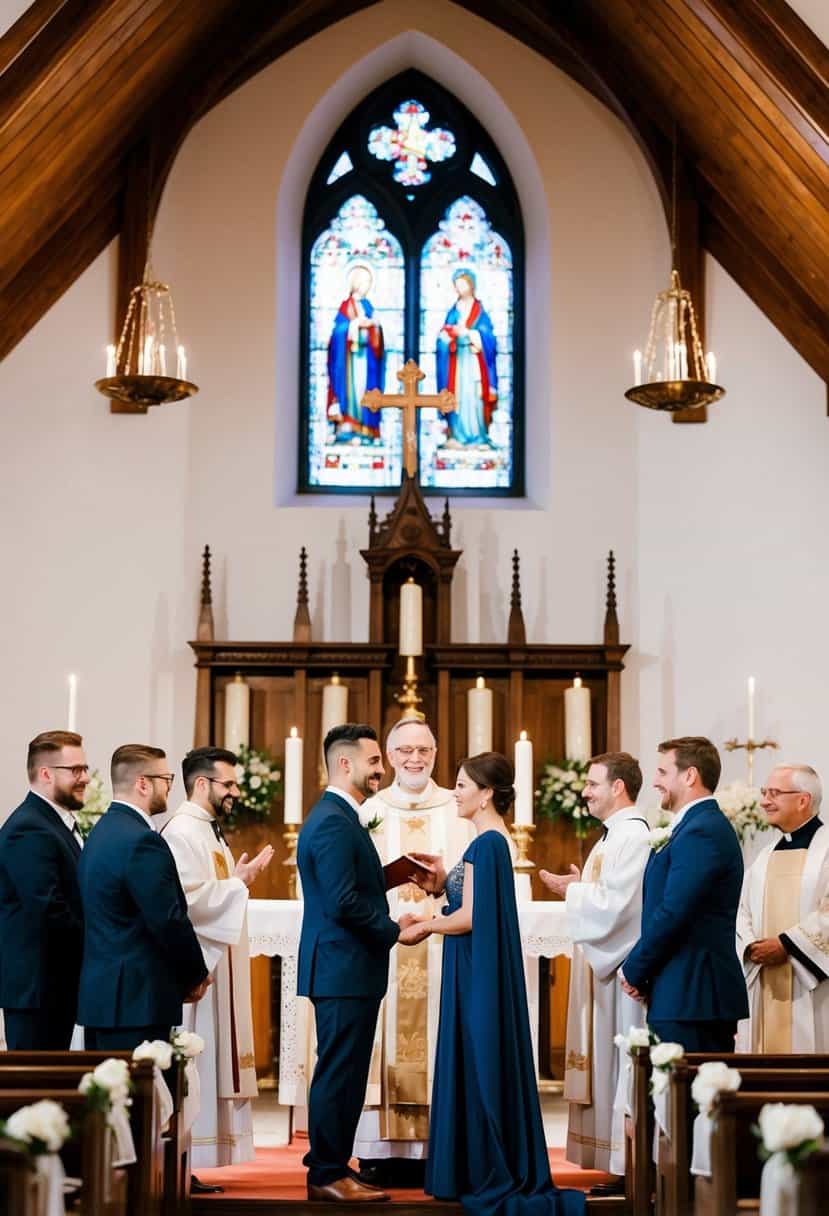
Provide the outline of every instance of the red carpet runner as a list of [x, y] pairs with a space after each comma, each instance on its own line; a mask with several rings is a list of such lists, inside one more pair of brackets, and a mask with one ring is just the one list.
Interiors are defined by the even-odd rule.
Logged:
[[[197, 1169], [198, 1176], [202, 1181], [219, 1184], [224, 1187], [224, 1194], [215, 1196], [216, 1199], [261, 1199], [302, 1200], [306, 1198], [305, 1180], [306, 1172], [301, 1163], [302, 1156], [307, 1150], [307, 1139], [294, 1139], [291, 1145], [277, 1148], [258, 1148], [254, 1162], [217, 1169]], [[548, 1149], [554, 1182], [559, 1186], [587, 1189], [598, 1183], [609, 1181], [609, 1176], [597, 1171], [581, 1169], [565, 1161], [563, 1148]], [[431, 1197], [426, 1196], [420, 1190], [396, 1190], [391, 1192], [394, 1201], [431, 1203]], [[199, 1196], [200, 1202], [210, 1199]]]

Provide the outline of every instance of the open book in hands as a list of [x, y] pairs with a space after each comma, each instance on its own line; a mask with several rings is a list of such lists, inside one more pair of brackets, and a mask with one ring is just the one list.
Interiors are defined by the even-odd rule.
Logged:
[[424, 879], [433, 873], [432, 868], [423, 862], [416, 859], [410, 855], [406, 854], [383, 866], [385, 881], [385, 887], [387, 891], [396, 887], [412, 882], [420, 885], [419, 879]]

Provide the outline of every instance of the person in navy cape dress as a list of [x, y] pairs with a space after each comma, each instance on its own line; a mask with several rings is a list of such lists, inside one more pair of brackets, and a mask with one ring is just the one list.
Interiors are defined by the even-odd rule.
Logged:
[[448, 902], [441, 916], [409, 926], [401, 934], [400, 941], [413, 943], [435, 932], [445, 934], [439, 1026], [433, 1085], [426, 1192], [442, 1200], [460, 1199], [465, 1212], [475, 1216], [581, 1216], [586, 1207], [583, 1192], [556, 1189], [551, 1178], [534, 1067], [510, 845], [502, 819], [514, 799], [512, 765], [498, 753], [485, 753], [462, 762], [454, 792], [460, 816], [473, 821], [478, 834], [456, 867], [446, 876], [433, 856], [434, 887], [445, 887]]

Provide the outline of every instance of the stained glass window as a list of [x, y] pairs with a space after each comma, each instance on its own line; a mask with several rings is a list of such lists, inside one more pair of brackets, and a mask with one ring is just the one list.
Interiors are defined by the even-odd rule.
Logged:
[[389, 407], [374, 412], [361, 404], [367, 389], [397, 392], [396, 373], [408, 358], [416, 359], [425, 373], [424, 393], [448, 387], [457, 395], [457, 411], [446, 419], [432, 409], [418, 410], [420, 483], [426, 493], [523, 494], [523, 231], [519, 203], [506, 165], [487, 133], [453, 96], [417, 71], [408, 71], [386, 82], [346, 117], [326, 149], [309, 185], [303, 222], [302, 367], [299, 488], [303, 492], [392, 493], [399, 487], [402, 467], [401, 412]]

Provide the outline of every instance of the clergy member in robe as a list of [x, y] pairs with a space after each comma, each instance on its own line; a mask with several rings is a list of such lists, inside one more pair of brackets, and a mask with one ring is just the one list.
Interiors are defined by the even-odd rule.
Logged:
[[616, 1175], [618, 1181], [596, 1190], [603, 1194], [623, 1191], [624, 1159], [623, 1125], [625, 1088], [619, 1085], [620, 1055], [614, 1044], [615, 1035], [645, 1024], [644, 1006], [623, 991], [618, 980], [618, 969], [640, 936], [643, 874], [650, 854], [650, 827], [634, 806], [643, 782], [639, 762], [627, 753], [606, 753], [591, 759], [583, 796], [591, 814], [603, 824], [602, 836], [588, 855], [582, 872], [572, 864], [568, 875], [554, 875], [542, 869], [539, 875], [547, 887], [566, 899], [568, 929], [574, 943], [568, 1003], [564, 1095], [569, 1102], [566, 1158], [586, 1169], [596, 1169]]
[[[388, 990], [379, 1020], [364, 1110], [357, 1131], [354, 1154], [359, 1158], [363, 1177], [386, 1186], [422, 1185], [429, 1137], [429, 1107], [440, 995], [441, 939], [435, 936], [413, 948], [396, 947], [391, 950]], [[417, 719], [403, 720], [393, 727], [386, 740], [386, 756], [395, 776], [391, 785], [366, 801], [360, 811], [362, 822], [376, 825], [370, 833], [384, 865], [405, 854], [439, 855], [449, 869], [461, 856], [473, 837], [472, 825], [457, 817], [453, 793], [431, 780], [436, 758], [436, 740], [429, 726]], [[411, 883], [388, 892], [390, 914], [395, 920], [406, 913], [433, 916], [444, 898], [430, 895]]]
[[829, 827], [819, 819], [822, 790], [819, 775], [807, 765], [778, 765], [772, 770], [760, 802], [771, 825], [783, 834], [761, 852], [745, 875], [737, 925], [739, 954], [743, 962], [749, 994], [750, 1016], [738, 1029], [738, 1050], [760, 1053], [825, 1053], [829, 1051]]
[[446, 446], [490, 446], [488, 431], [497, 402], [498, 390], [495, 335], [491, 318], [476, 295], [477, 281], [471, 268], [463, 267], [456, 270], [451, 278], [458, 298], [449, 311], [438, 335], [436, 349], [437, 390], [447, 389], [456, 396], [456, 408], [448, 417], [450, 436]]
[[378, 388], [383, 392], [385, 383], [385, 352], [382, 326], [374, 319], [374, 309], [368, 298], [373, 282], [372, 270], [365, 264], [352, 265], [348, 275], [348, 297], [342, 302], [336, 315], [328, 346], [328, 416], [336, 425], [336, 442], [368, 442], [379, 439], [381, 411], [369, 409], [361, 404], [365, 391]]
[[[272, 860], [273, 849], [269, 844], [251, 861], [245, 852], [236, 862], [222, 832], [222, 820], [230, 813], [239, 794], [234, 753], [223, 749], [208, 747], [191, 750], [181, 763], [187, 798], [164, 827], [164, 838], [173, 855], [187, 902], [188, 912], [214, 983], [206, 996], [185, 1018], [184, 1026], [205, 1039], [205, 1050], [198, 1059], [201, 1106], [192, 1131], [192, 1168], [233, 1165], [254, 1159], [251, 1101], [257, 1094], [251, 1009], [247, 909], [250, 885]], [[203, 1184], [194, 1179], [193, 1190], [198, 1194]]]

